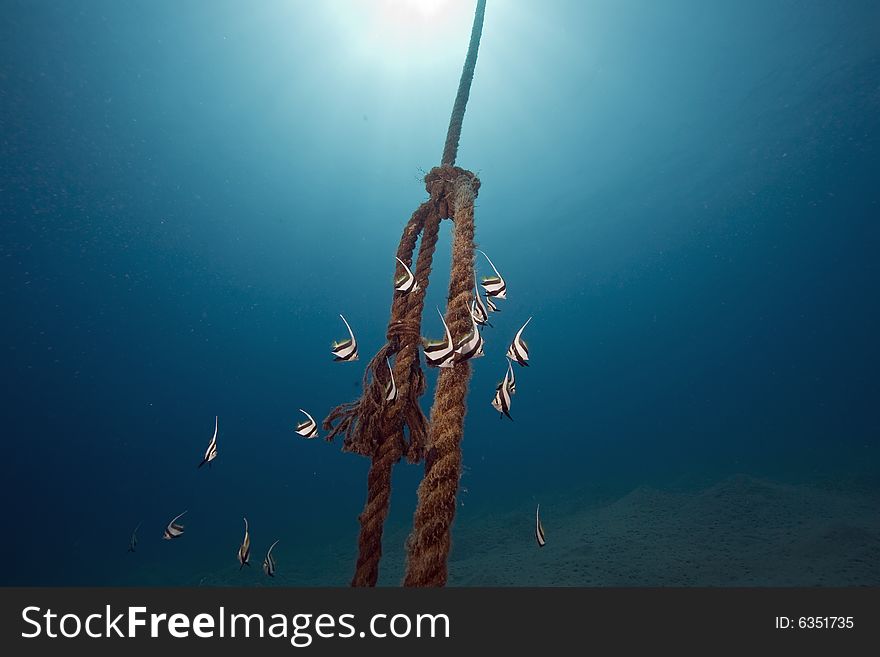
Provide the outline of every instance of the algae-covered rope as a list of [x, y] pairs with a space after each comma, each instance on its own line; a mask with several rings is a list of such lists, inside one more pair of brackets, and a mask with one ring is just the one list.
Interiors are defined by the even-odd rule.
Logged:
[[484, 18], [486, 0], [478, 0], [467, 54], [454, 104], [440, 165], [455, 165], [463, 120], [475, 68]]

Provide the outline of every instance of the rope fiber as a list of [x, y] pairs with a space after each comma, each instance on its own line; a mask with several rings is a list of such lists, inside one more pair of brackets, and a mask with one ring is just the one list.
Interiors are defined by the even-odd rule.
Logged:
[[[420, 486], [413, 532], [408, 543], [406, 586], [443, 585], [446, 581], [446, 564], [450, 543], [449, 531], [454, 515], [461, 460], [460, 448], [470, 367], [467, 362], [443, 369], [439, 377], [429, 424], [418, 402], [426, 389], [426, 379], [420, 363], [421, 321], [441, 220], [454, 218], [453, 256], [446, 321], [453, 336], [465, 336], [471, 327], [469, 305], [472, 292], [474, 249], [474, 202], [481, 183], [473, 173], [454, 166], [483, 24], [485, 0], [478, 0], [469, 46], [447, 134], [441, 166], [433, 168], [424, 178], [429, 199], [421, 204], [404, 227], [396, 256], [409, 265], [419, 244], [414, 274], [418, 287], [409, 292], [393, 294], [385, 343], [368, 363], [363, 376], [361, 398], [334, 407], [322, 422], [328, 442], [342, 434], [343, 450], [372, 458], [367, 480], [367, 500], [359, 518], [358, 558], [351, 586], [376, 586], [378, 579], [383, 530], [390, 503], [393, 466], [405, 456], [410, 464], [426, 460], [426, 475]], [[385, 400], [385, 386], [390, 379], [385, 359], [394, 358], [393, 371], [398, 393], [392, 403]]]

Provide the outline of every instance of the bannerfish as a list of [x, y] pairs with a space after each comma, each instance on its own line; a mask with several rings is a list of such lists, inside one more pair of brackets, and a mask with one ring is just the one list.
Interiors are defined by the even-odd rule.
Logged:
[[356, 341], [352, 330], [346, 319], [340, 313], [340, 315], [348, 330], [350, 338], [342, 341], [334, 341], [331, 346], [331, 350], [334, 356], [334, 361], [354, 361], [358, 360], [358, 350]]
[[516, 392], [516, 385], [514, 372], [512, 367], [512, 363], [508, 358], [508, 372], [509, 376], [508, 389], [511, 395], [514, 395]]
[[267, 576], [271, 577], [275, 577], [276, 567], [276, 562], [272, 554], [273, 549], [280, 539], [278, 539], [269, 548], [263, 563], [263, 570]]
[[306, 415], [308, 419], [297, 424], [295, 431], [301, 436], [310, 439], [318, 437], [318, 429], [317, 424], [314, 419], [309, 413], [302, 409], [299, 409], [302, 413]]
[[532, 318], [531, 316], [516, 334], [514, 339], [508, 349], [506, 354], [509, 359], [517, 361], [520, 366], [528, 366], [529, 355], [528, 354], [528, 347], [526, 343], [521, 337], [524, 330]]
[[537, 542], [540, 547], [544, 546], [546, 542], [545, 539], [544, 529], [540, 520], [539, 514], [540, 506], [538, 503], [536, 511], [536, 524], [535, 533]]
[[486, 302], [489, 312], [500, 312], [500, 309], [498, 308], [490, 297], [486, 297]]
[[137, 545], [137, 532], [142, 523], [139, 523], [134, 530], [131, 535], [129, 544], [128, 548], [128, 552], [134, 552]]
[[394, 401], [397, 396], [397, 388], [395, 383], [394, 378], [393, 370], [391, 366], [388, 358], [386, 358], [386, 362], [388, 367], [390, 378], [389, 382], [386, 385], [386, 389], [385, 391], [386, 395], [385, 399], [390, 402]]
[[406, 272], [394, 280], [395, 290], [403, 293], [414, 292], [420, 289], [418, 282], [416, 280], [414, 275], [407, 265], [398, 257], [395, 258], [403, 267]]
[[243, 540], [238, 552], [238, 559], [240, 563], [240, 571], [244, 565], [249, 565], [250, 545], [249, 528], [247, 518], [243, 518], [245, 526], [245, 531]]
[[505, 414], [509, 419], [514, 420], [509, 413], [511, 403], [510, 384], [510, 379], [509, 374], [507, 371], [502, 381], [497, 385], [495, 394], [491, 403], [493, 407], [500, 413], [499, 418], [501, 419]]
[[166, 527], [163, 535], [163, 539], [170, 540], [181, 536], [184, 532], [184, 525], [176, 523], [187, 511], [184, 512], [175, 517]]
[[494, 264], [485, 252], [476, 249], [485, 256], [487, 260], [494, 270], [496, 275], [492, 277], [483, 277], [482, 285], [486, 293], [487, 297], [496, 297], [500, 299], [506, 299], [506, 284]]
[[458, 348], [455, 353], [459, 362], [465, 361], [471, 358], [479, 357], [484, 355], [483, 346], [484, 348], [484, 342], [477, 325], [476, 321], [472, 316], [472, 331], [460, 343]]
[[200, 468], [207, 463], [210, 464], [217, 456], [217, 447], [218, 425], [218, 416], [215, 416], [215, 428], [214, 433], [209, 443], [208, 447], [202, 460], [198, 467]]
[[433, 341], [423, 340], [423, 348], [428, 366], [437, 367], [452, 367], [454, 364], [454, 346], [451, 334], [443, 316], [441, 312], [437, 309], [445, 330], [445, 340]]
[[475, 322], [481, 326], [492, 326], [488, 320], [488, 312], [480, 295], [475, 272], [474, 277], [474, 298], [471, 305], [471, 314]]

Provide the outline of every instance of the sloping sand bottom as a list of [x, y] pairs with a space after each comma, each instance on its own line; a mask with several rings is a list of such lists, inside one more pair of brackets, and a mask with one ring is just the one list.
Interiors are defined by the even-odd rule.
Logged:
[[[880, 586], [880, 487], [855, 480], [835, 483], [785, 484], [737, 474], [712, 485], [661, 489], [641, 486], [618, 498], [604, 501], [569, 494], [542, 501], [542, 518], [548, 544], [538, 548], [534, 536], [534, 506], [460, 514], [453, 532], [454, 549], [449, 562], [449, 586]], [[347, 586], [354, 565], [356, 536], [347, 542], [322, 547], [320, 551], [279, 568], [279, 576], [264, 584], [298, 586]], [[386, 533], [380, 585], [399, 586], [404, 572], [404, 543], [409, 527], [391, 526]], [[190, 584], [217, 585], [241, 583], [231, 572], [215, 573]]]

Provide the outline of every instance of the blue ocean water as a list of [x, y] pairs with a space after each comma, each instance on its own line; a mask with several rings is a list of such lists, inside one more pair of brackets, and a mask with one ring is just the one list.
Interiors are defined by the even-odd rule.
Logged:
[[[1, 584], [266, 584], [257, 559], [275, 538], [280, 584], [348, 584], [369, 462], [323, 441], [304, 441], [292, 432], [302, 407], [319, 419], [334, 405], [357, 397], [364, 365], [384, 340], [398, 240], [407, 217], [426, 196], [422, 177], [439, 159], [468, 39], [474, 2], [333, 2], [58, 2], [5, 0], [0, 8], [0, 266], [3, 315], [2, 480], [6, 527]], [[869, 477], [878, 467], [878, 248], [880, 244], [880, 4], [868, 1], [553, 1], [490, 0], [457, 162], [482, 180], [476, 211], [477, 241], [503, 273], [510, 291], [486, 336], [486, 357], [474, 362], [463, 445], [465, 469], [453, 544], [476, 545], [487, 523], [522, 509], [527, 543], [535, 501], [623, 494], [634, 487], [741, 473], [770, 478]], [[532, 366], [519, 370], [511, 423], [489, 406], [510, 339], [527, 317]], [[400, 555], [423, 467], [401, 464], [396, 469], [387, 550]], [[438, 338], [448, 276], [451, 223], [444, 221], [425, 308], [424, 333]], [[333, 363], [328, 344], [346, 334], [338, 313], [347, 317], [360, 341], [359, 363]], [[235, 557], [245, 515], [250, 520], [255, 565], [240, 574]], [[164, 524], [186, 509], [184, 538], [162, 542]], [[197, 471], [218, 415], [218, 459]], [[126, 553], [130, 532], [140, 522], [138, 552]], [[545, 524], [552, 541], [555, 510], [545, 503]]]

